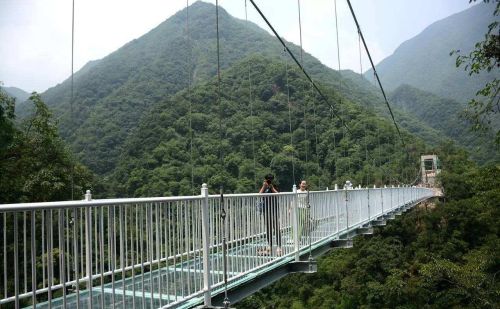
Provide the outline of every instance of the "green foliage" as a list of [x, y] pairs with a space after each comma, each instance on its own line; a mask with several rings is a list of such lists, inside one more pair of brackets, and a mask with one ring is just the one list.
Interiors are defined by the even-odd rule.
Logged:
[[[142, 120], [125, 145], [116, 170], [109, 178], [111, 186], [119, 189], [109, 195], [132, 196], [144, 196], [197, 194], [202, 183], [206, 182], [215, 191], [223, 184], [226, 192], [256, 192], [264, 174], [271, 172], [276, 175], [277, 184], [282, 191], [290, 191], [293, 184], [306, 177], [315, 189], [335, 186], [349, 180], [364, 186], [398, 181], [405, 182], [412, 181], [418, 167], [410, 162], [418, 162], [418, 155], [424, 148], [423, 144], [408, 135], [407, 139], [415, 147], [410, 149], [411, 157], [406, 159], [402, 148], [395, 144], [395, 132], [390, 123], [377, 117], [371, 112], [347, 100], [342, 101], [342, 115], [350, 131], [345, 130], [339, 120], [330, 114], [330, 107], [313, 94], [309, 84], [297, 69], [288, 70], [288, 84], [290, 92], [290, 107], [287, 98], [287, 74], [284, 61], [277, 61], [264, 57], [255, 56], [246, 59], [223, 71], [221, 106], [217, 101], [215, 79], [178, 93], [170, 99], [159, 102]], [[337, 94], [323, 84], [324, 92], [331, 98], [337, 98]], [[247, 72], [251, 68], [251, 95], [248, 75], [240, 72]], [[223, 161], [219, 160], [222, 152]]]
[[4, 158], [7, 148], [12, 144], [14, 133], [14, 125], [13, 121], [15, 117], [14, 113], [15, 103], [15, 99], [9, 96], [4, 92], [0, 88], [0, 157]]
[[[492, 162], [500, 160], [499, 152], [500, 148], [492, 143], [493, 135], [478, 136], [469, 130], [469, 123], [462, 118], [461, 115], [463, 108], [461, 103], [450, 99], [441, 98], [435, 95], [415, 88], [408, 85], [402, 85], [395, 90], [390, 96], [390, 102], [395, 106], [429, 127], [434, 129], [443, 134], [449, 139], [455, 140], [469, 151], [472, 158], [480, 163]], [[428, 142], [441, 142], [446, 139], [438, 137], [434, 140], [428, 138], [417, 129], [407, 126], [405, 121], [402, 125], [410, 131]]]
[[[492, 130], [496, 130], [496, 144], [500, 144], [500, 94], [500, 80], [498, 76], [500, 65], [500, 25], [497, 18], [493, 22], [488, 25], [488, 31], [484, 36], [484, 40], [476, 43], [473, 50], [469, 53], [465, 55], [458, 55], [456, 59], [456, 67], [464, 65], [464, 69], [468, 72], [470, 76], [476, 76], [483, 72], [493, 73], [492, 78], [487, 80], [481, 89], [477, 91], [476, 98], [472, 98], [468, 103], [468, 108], [463, 115], [472, 122], [472, 128], [474, 131], [487, 132]], [[500, 14], [500, 1], [491, 1], [496, 3], [494, 10], [493, 16], [498, 17]], [[470, 0], [471, 3], [476, 0]], [[484, 2], [490, 2], [489, 0]]]
[[347, 308], [495, 308], [499, 306], [500, 286], [496, 277], [500, 266], [498, 258], [500, 245], [498, 222], [500, 218], [500, 165], [491, 165], [480, 168], [467, 159], [466, 153], [450, 144], [444, 144], [439, 152], [443, 165], [442, 180], [447, 198], [446, 202], [422, 205], [377, 231], [374, 236], [356, 238], [354, 248], [337, 250], [319, 259], [318, 272], [314, 274], [298, 274], [290, 276], [237, 304], [239, 308]]
[[4, 203], [67, 200], [71, 198], [71, 174], [74, 173], [74, 180], [76, 196], [83, 194], [83, 186], [90, 187], [91, 174], [86, 168], [74, 162], [58, 135], [56, 125], [53, 121], [50, 112], [38, 94], [33, 93], [30, 98], [35, 107], [35, 113], [24, 121], [20, 129], [16, 128], [13, 123], [14, 105], [15, 101], [0, 91], [0, 124], [2, 128], [2, 145], [0, 155], [0, 171], [2, 175], [0, 179], [0, 202]]

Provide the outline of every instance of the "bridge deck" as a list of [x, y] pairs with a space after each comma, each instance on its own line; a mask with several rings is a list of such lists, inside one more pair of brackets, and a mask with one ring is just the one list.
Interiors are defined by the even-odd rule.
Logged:
[[[14, 282], [14, 289], [8, 286], [0, 290], [0, 305], [12, 303], [20, 307], [36, 299], [36, 308], [90, 307], [95, 308], [130, 308], [189, 307], [213, 301], [217, 304], [224, 289], [224, 263], [223, 238], [226, 238], [227, 274], [229, 292], [234, 302], [291, 272], [306, 268], [295, 260], [308, 258], [310, 249], [313, 255], [319, 255], [331, 249], [334, 240], [350, 238], [373, 221], [373, 225], [383, 225], [385, 218], [393, 218], [394, 214], [433, 194], [426, 188], [394, 188], [364, 189], [311, 192], [307, 197], [299, 193], [284, 193], [269, 195], [250, 194], [226, 195], [222, 201], [219, 196], [210, 196], [202, 191], [202, 196], [188, 197], [105, 200], [28, 204], [0, 205], [0, 211], [4, 224], [12, 222], [12, 227], [4, 225], [4, 252], [13, 249], [12, 255], [4, 255], [4, 282]], [[268, 246], [267, 231], [271, 231], [274, 245], [271, 256], [263, 256], [261, 251]], [[276, 253], [278, 238], [281, 242], [282, 255]], [[29, 262], [39, 260], [38, 269], [29, 266]], [[263, 199], [268, 210], [261, 211]], [[13, 272], [7, 265], [14, 265]], [[225, 212], [225, 221], [220, 215]]]

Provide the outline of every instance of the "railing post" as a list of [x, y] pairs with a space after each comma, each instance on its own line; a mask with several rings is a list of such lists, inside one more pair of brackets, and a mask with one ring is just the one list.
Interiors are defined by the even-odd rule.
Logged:
[[349, 226], [349, 221], [348, 204], [348, 191], [347, 187], [344, 187], [345, 197], [345, 203], [346, 219], [346, 230], [348, 230]]
[[202, 231], [203, 253], [203, 268], [204, 272], [203, 276], [204, 284], [204, 307], [211, 307], [211, 278], [210, 274], [211, 272], [209, 256], [210, 235], [209, 216], [208, 191], [207, 184], [203, 183], [201, 188], [202, 204]]
[[298, 209], [297, 205], [298, 203], [298, 199], [297, 188], [295, 184], [293, 186], [293, 191], [294, 195], [292, 209], [292, 227], [294, 239], [293, 238], [294, 243], [295, 261], [299, 261], [300, 260], [299, 253], [299, 235], [298, 230], [299, 232], [298, 225]]
[[[89, 295], [88, 308], [90, 309], [93, 307], [92, 302], [92, 270], [92, 234], [91, 236], [92, 230], [92, 223], [91, 208], [87, 206], [85, 209], [85, 244], [86, 266], [87, 288]], [[91, 201], [91, 191], [87, 189], [85, 196], [85, 201]]]
[[401, 185], [398, 185], [397, 194], [397, 207], [395, 208], [399, 208], [401, 205], [401, 190], [402, 190], [400, 186]]
[[391, 211], [394, 207], [394, 200], [393, 195], [394, 195], [393, 193], [394, 189], [394, 185], [391, 185], [391, 190], [390, 188], [391, 196], [391, 203], [389, 208]]
[[380, 195], [381, 193], [381, 213], [383, 216], [384, 212], [384, 192], [383, 194], [384, 190], [388, 187], [385, 185], [382, 187], [381, 185]]
[[85, 199], [85, 201], [91, 201], [92, 199], [91, 191], [90, 190], [86, 190]]

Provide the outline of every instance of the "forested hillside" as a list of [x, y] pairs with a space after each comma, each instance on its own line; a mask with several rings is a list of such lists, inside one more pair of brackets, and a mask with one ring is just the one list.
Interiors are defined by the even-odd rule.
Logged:
[[[70, 98], [71, 88], [69, 79], [42, 94], [43, 98], [59, 119], [61, 136], [72, 145], [72, 147], [85, 164], [97, 173], [105, 174], [113, 170], [123, 142], [130, 132], [138, 123], [143, 113], [149, 110], [154, 103], [164, 100], [178, 91], [187, 87], [190, 79], [194, 84], [216, 74], [215, 35], [215, 6], [202, 2], [197, 2], [189, 7], [189, 34], [186, 33], [186, 10], [182, 10], [143, 36], [130, 42], [110, 55], [100, 60], [91, 62], [75, 74], [75, 88], [72, 116]], [[269, 56], [279, 55], [281, 49], [268, 33], [254, 25], [234, 18], [221, 9], [220, 14], [221, 56], [222, 68], [226, 68], [239, 59], [249, 54], [258, 53]], [[21, 117], [27, 114], [27, 110], [23, 109], [18, 112]], [[311, 61], [311, 57], [307, 56], [307, 61]]]
[[[403, 84], [407, 84], [422, 90], [433, 93], [441, 97], [453, 99], [463, 104], [475, 96], [477, 91], [483, 87], [497, 72], [485, 73], [471, 77], [462, 69], [455, 68], [456, 56], [450, 56], [450, 52], [457, 50], [462, 54], [467, 54], [472, 50], [477, 42], [483, 40], [489, 24], [496, 20], [493, 14], [496, 3], [487, 4], [482, 2], [464, 11], [448, 17], [429, 26], [417, 36], [401, 44], [392, 55], [380, 62], [376, 67], [379, 76], [384, 86], [389, 90], [393, 90]], [[370, 70], [364, 75], [371, 80], [374, 71]]]
[[14, 98], [15, 98], [18, 103], [18, 104], [23, 102], [27, 100], [29, 98], [30, 94], [23, 90], [19, 88], [15, 87], [8, 87], [0, 86], [0, 90], [2, 90], [8, 95]]
[[[74, 75], [74, 103], [70, 103], [71, 85], [69, 79], [43, 93], [42, 97], [54, 113], [59, 122], [60, 133], [64, 140], [70, 144], [77, 157], [93, 171], [101, 175], [110, 175], [115, 169], [117, 162], [124, 150], [124, 144], [138, 125], [143, 117], [147, 117], [157, 105], [172, 101], [170, 97], [187, 88], [190, 80], [195, 85], [207, 81], [215, 76], [216, 68], [215, 39], [215, 5], [200, 2], [196, 2], [189, 7], [189, 36], [186, 35], [186, 10], [182, 10], [143, 36], [129, 43], [103, 59], [91, 62]], [[272, 59], [280, 59], [284, 64], [287, 60], [290, 67], [294, 66], [291, 59], [285, 60], [282, 48], [274, 37], [255, 25], [232, 17], [221, 8], [220, 12], [221, 58], [222, 69], [226, 69], [247, 56], [256, 54]], [[311, 55], [304, 53], [304, 65], [314, 78], [332, 89], [339, 91], [343, 97], [357, 104], [368, 106], [384, 106], [377, 89], [367, 82], [358, 83], [354, 78], [343, 78], [341, 84], [339, 73], [323, 65]], [[408, 120], [421, 131], [433, 135], [428, 129], [414, 121]], [[18, 115], [22, 118], [28, 115], [29, 110], [21, 105]], [[243, 68], [237, 75], [248, 75], [248, 68]], [[299, 47], [289, 44], [292, 50], [298, 55]]]
[[336, 250], [319, 259], [318, 272], [314, 274], [299, 274], [291, 275], [237, 304], [238, 308], [389, 308], [498, 308], [500, 285], [498, 279], [500, 248], [499, 233], [500, 167], [492, 165], [480, 168], [467, 159], [467, 154], [448, 143], [438, 151], [443, 162], [443, 173], [441, 178], [447, 197], [446, 203], [421, 205], [376, 231], [373, 236], [359, 236], [355, 239], [353, 248]]
[[[490, 161], [494, 162], [500, 160], [498, 145], [493, 144], [494, 136], [490, 133], [485, 133], [480, 135], [470, 130], [471, 124], [461, 117], [463, 110], [463, 104], [450, 99], [441, 98], [431, 93], [420, 90], [408, 85], [402, 85], [390, 94], [390, 102], [397, 108], [416, 120], [436, 130], [449, 138], [458, 142], [458, 144], [468, 149], [471, 156], [474, 160], [483, 163]], [[428, 140], [418, 132], [408, 128], [409, 131], [424, 139], [429, 143], [434, 144], [437, 140]]]
[[[405, 133], [410, 157], [406, 157], [391, 123], [377, 116], [367, 108], [343, 99], [338, 114], [343, 118], [348, 129], [343, 128], [341, 121], [331, 114], [329, 105], [319, 98], [301, 73], [294, 69], [288, 70], [288, 88], [285, 62], [257, 56], [245, 59], [222, 73], [222, 133], [219, 129], [220, 111], [217, 103], [215, 79], [179, 93], [170, 100], [158, 103], [151, 112], [143, 118], [138, 127], [127, 141], [116, 171], [110, 178], [111, 186], [117, 188], [120, 196], [172, 195], [197, 193], [202, 182], [207, 182], [210, 188], [218, 188], [222, 183], [229, 192], [254, 192], [266, 172], [276, 173], [279, 186], [288, 191], [299, 179], [308, 176], [314, 188], [333, 187], [334, 183], [341, 183], [348, 179], [362, 185], [414, 181], [418, 167], [418, 155], [426, 148], [422, 142]], [[332, 102], [340, 102], [339, 98], [333, 90], [323, 85]], [[223, 167], [219, 159], [220, 148], [224, 155]], [[193, 188], [191, 188], [191, 171], [193, 175]], [[240, 72], [248, 72], [251, 67], [251, 76]], [[193, 138], [191, 155], [191, 133]]]
[[[70, 200], [73, 194], [75, 198], [80, 199], [85, 189], [92, 186], [92, 174], [74, 159], [57, 133], [57, 127], [50, 112], [38, 94], [34, 93], [26, 103], [34, 106], [35, 113], [20, 124], [16, 126], [14, 119], [15, 100], [0, 89], [0, 203], [36, 202], [60, 200]], [[73, 187], [71, 178], [73, 174]]]

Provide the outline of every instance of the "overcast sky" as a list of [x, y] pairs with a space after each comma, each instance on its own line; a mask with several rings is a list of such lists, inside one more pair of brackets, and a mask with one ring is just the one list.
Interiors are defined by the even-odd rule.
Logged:
[[[0, 0], [0, 81], [6, 86], [15, 86], [27, 91], [43, 91], [61, 82], [71, 74], [71, 0]], [[75, 72], [89, 61], [102, 58], [133, 39], [138, 38], [187, 5], [185, 0], [75, 0]], [[393, 53], [400, 44], [416, 35], [432, 23], [469, 7], [469, 0], [351, 0], [375, 64]], [[338, 69], [335, 29], [334, 0], [301, 0], [303, 44], [304, 49], [332, 68]], [[299, 44], [297, 0], [255, 0], [279, 33], [288, 40]], [[352, 18], [345, 0], [336, 0], [339, 19], [341, 69], [360, 71], [358, 39]], [[233, 16], [244, 18], [245, 11], [244, 0], [222, 0], [218, 3]], [[269, 30], [248, 1], [249, 19], [267, 30]], [[364, 54], [362, 64], [364, 72], [370, 64]]]

